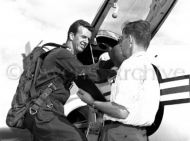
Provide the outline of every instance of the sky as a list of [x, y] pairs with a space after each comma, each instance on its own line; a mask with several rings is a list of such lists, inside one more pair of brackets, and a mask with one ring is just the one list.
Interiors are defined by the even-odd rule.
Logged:
[[[10, 106], [13, 94], [14, 94], [18, 83], [18, 79], [22, 71], [22, 58], [21, 54], [25, 52], [25, 46], [29, 41], [32, 48], [42, 40], [44, 42], [54, 42], [62, 44], [66, 39], [66, 33], [69, 26], [72, 22], [78, 19], [84, 19], [91, 23], [102, 1], [103, 0], [75, 0], [74, 2], [71, 0], [6, 0], [0, 0], [0, 16], [1, 20], [0, 25], [0, 84], [1, 91], [0, 100], [0, 127], [5, 125], [5, 116]], [[175, 11], [171, 13], [152, 41], [148, 52], [153, 59], [153, 61], [157, 63], [162, 73], [163, 77], [170, 77], [180, 75], [189, 74], [190, 70], [189, 60], [190, 44], [189, 36], [190, 30], [189, 26], [190, 24], [190, 20], [188, 20], [190, 11], [189, 8], [189, 0], [180, 0], [174, 8]], [[155, 54], [159, 57], [154, 58]]]

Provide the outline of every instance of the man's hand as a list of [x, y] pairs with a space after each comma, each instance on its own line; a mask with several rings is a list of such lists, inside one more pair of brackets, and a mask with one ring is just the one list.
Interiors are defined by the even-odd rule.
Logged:
[[81, 100], [89, 105], [91, 105], [92, 106], [94, 102], [94, 100], [90, 94], [85, 91], [81, 89], [79, 89], [77, 93], [77, 94]]

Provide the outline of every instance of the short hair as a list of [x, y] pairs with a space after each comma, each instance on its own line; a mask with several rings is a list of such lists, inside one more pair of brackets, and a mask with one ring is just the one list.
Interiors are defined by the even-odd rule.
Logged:
[[74, 33], [74, 36], [78, 31], [78, 27], [81, 26], [85, 27], [86, 28], [90, 31], [93, 32], [94, 29], [93, 28], [90, 24], [89, 22], [88, 24], [88, 22], [81, 19], [79, 20], [78, 20], [71, 24], [71, 27], [70, 25], [68, 32], [67, 39], [68, 41], [70, 32]]
[[139, 21], [128, 22], [124, 23], [122, 31], [123, 34], [127, 36], [132, 35], [135, 39], [137, 44], [143, 45], [144, 48], [147, 49], [149, 45], [151, 38], [150, 23], [147, 21], [141, 20], [137, 20]]

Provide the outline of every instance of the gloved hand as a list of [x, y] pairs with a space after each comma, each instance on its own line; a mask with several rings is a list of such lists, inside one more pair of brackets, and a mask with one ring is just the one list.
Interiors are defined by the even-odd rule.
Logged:
[[111, 60], [108, 52], [106, 52], [102, 54], [99, 58], [99, 68], [106, 69], [110, 69], [115, 66], [114, 65], [114, 64], [112, 60]]

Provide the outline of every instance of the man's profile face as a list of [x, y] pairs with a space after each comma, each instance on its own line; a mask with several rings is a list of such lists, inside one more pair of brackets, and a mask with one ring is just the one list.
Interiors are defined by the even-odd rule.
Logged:
[[118, 44], [117, 45], [113, 47], [111, 51], [109, 53], [111, 59], [116, 67], [120, 67], [121, 63], [126, 59], [123, 55], [122, 51], [121, 46], [122, 45]]
[[87, 46], [92, 35], [91, 31], [90, 31], [86, 28], [82, 26], [80, 26], [78, 27], [78, 31], [74, 36], [74, 37], [72, 41], [73, 47], [75, 54], [79, 53], [84, 51], [84, 50]]

